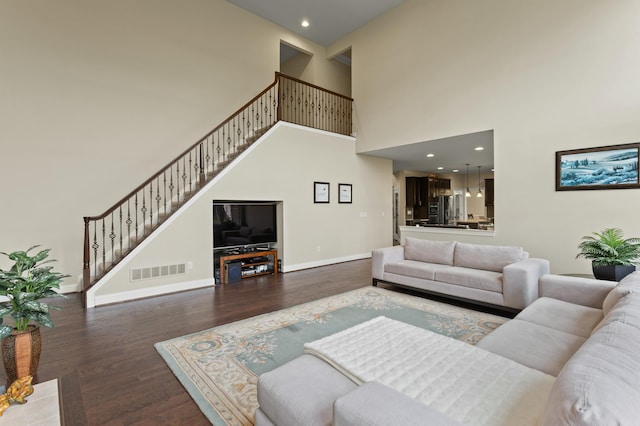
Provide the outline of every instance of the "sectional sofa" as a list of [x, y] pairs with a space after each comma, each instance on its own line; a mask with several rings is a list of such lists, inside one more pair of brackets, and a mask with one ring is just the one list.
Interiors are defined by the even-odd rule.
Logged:
[[489, 425], [506, 424], [555, 426], [564, 425], [636, 425], [640, 419], [640, 272], [634, 272], [619, 283], [589, 279], [545, 274], [539, 281], [540, 298], [474, 346], [381, 317], [304, 346], [306, 354], [260, 377], [258, 384], [258, 409], [255, 416], [255, 425], [425, 425]]
[[372, 250], [372, 270], [373, 286], [382, 281], [409, 288], [499, 307], [517, 311], [521, 310], [538, 298], [538, 279], [543, 275], [549, 273], [549, 260], [529, 257], [522, 247], [472, 244], [453, 241], [433, 241], [407, 237], [404, 245]]

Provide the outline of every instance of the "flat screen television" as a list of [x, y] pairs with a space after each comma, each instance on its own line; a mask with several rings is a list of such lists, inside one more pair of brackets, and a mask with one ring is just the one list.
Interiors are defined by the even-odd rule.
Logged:
[[213, 217], [214, 249], [227, 249], [236, 247], [255, 246], [277, 243], [277, 229], [276, 202], [213, 200]]

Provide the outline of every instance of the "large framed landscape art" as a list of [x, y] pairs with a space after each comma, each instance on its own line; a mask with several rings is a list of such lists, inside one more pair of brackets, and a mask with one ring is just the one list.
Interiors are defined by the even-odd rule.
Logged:
[[640, 148], [640, 142], [631, 144], [617, 145], [571, 150], [556, 152], [556, 191], [572, 190], [640, 188], [638, 172], [638, 159]]

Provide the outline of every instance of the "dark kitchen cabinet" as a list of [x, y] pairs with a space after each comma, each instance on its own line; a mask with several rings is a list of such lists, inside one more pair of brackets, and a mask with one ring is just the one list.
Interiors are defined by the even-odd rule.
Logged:
[[494, 179], [485, 179], [485, 206], [494, 206]]
[[407, 208], [411, 207], [412, 208], [417, 205], [418, 194], [419, 188], [419, 178], [413, 177], [406, 177], [405, 181], [406, 201], [406, 206]]
[[450, 179], [444, 179], [432, 176], [430, 177], [405, 177], [406, 215], [407, 222], [419, 221], [429, 219], [429, 214], [428, 209], [429, 203], [439, 203], [438, 196], [443, 195], [451, 195], [451, 183]]

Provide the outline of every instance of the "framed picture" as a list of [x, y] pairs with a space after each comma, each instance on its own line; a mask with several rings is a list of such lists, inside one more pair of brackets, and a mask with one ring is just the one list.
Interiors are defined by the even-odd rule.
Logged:
[[329, 192], [330, 184], [326, 182], [314, 182], [314, 203], [329, 203]]
[[339, 203], [352, 203], [352, 185], [350, 184], [346, 184], [340, 183], [338, 184], [339, 192]]
[[556, 152], [556, 191], [573, 190], [613, 189], [640, 188], [638, 172], [638, 159], [640, 148], [640, 143], [627, 144], [563, 151]]

